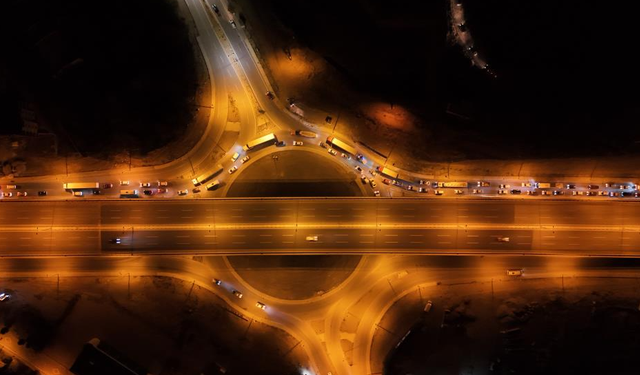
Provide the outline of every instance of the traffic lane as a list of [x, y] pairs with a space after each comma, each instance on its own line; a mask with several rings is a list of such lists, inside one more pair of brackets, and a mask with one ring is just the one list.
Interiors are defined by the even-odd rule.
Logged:
[[95, 225], [99, 223], [99, 202], [67, 202], [63, 201], [51, 202], [46, 201], [42, 202], [30, 201], [32, 202], [3, 202], [0, 206], [0, 225], [23, 225], [36, 226], [40, 225], [44, 226], [57, 225]]
[[78, 231], [74, 230], [64, 231], [50, 231], [45, 229], [37, 231], [6, 231], [0, 232], [0, 255], [5, 256], [45, 256], [49, 255], [53, 256], [64, 255], [88, 255], [92, 254], [96, 255], [100, 255], [100, 231], [96, 230]]

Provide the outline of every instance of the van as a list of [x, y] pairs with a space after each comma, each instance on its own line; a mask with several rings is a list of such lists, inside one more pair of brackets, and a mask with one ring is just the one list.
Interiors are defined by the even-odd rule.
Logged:
[[216, 180], [206, 185], [207, 190], [213, 190], [217, 189], [220, 185], [220, 184], [219, 180]]
[[6, 189], [13, 189], [13, 190], [17, 189], [17, 185], [6, 185]]

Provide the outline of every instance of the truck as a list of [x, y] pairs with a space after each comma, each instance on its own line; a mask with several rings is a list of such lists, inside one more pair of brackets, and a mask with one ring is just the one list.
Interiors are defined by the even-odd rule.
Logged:
[[355, 156], [357, 154], [355, 149], [353, 147], [342, 141], [333, 136], [329, 136], [328, 138], [327, 136], [327, 143], [331, 145], [333, 147], [337, 148], [350, 154]]
[[301, 130], [293, 130], [295, 131], [291, 131], [291, 135], [295, 135], [304, 137], [309, 138], [316, 138], [317, 136], [317, 134], [313, 132], [309, 131]]
[[246, 151], [248, 151], [260, 146], [267, 144], [274, 144], [278, 142], [276, 135], [273, 133], [271, 133], [253, 140], [244, 145], [243, 148]]
[[198, 186], [204, 183], [220, 173], [224, 170], [224, 167], [220, 164], [218, 164], [213, 172], [201, 175], [201, 176], [192, 179], [192, 184], [193, 182], [194, 186]]
[[467, 188], [468, 186], [468, 182], [438, 182], [437, 185], [437, 187], [442, 188]]
[[219, 179], [214, 181], [206, 185], [206, 189], [209, 190], [213, 190], [217, 189], [220, 185]]
[[397, 172], [382, 166], [378, 166], [376, 169], [379, 173], [385, 176], [395, 179], [397, 179], [399, 175], [399, 173]]
[[535, 186], [536, 188], [543, 189], [547, 189], [552, 187], [552, 184], [550, 183], [536, 183]]
[[120, 193], [120, 197], [123, 198], [137, 198], [138, 196], [138, 190], [132, 189], [134, 190], [121, 190]]
[[99, 189], [101, 185], [97, 182], [84, 182], [82, 183], [64, 183], [63, 186], [65, 190], [76, 190], [95, 189]]

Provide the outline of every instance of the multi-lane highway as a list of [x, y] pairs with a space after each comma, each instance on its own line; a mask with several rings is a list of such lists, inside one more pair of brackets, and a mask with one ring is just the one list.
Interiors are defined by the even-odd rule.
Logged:
[[313, 199], [226, 199], [171, 201], [161, 202], [155, 201], [19, 202], [3, 203], [0, 207], [0, 252], [4, 256], [103, 255], [126, 254], [263, 254], [396, 253], [441, 254], [561, 254], [577, 256], [640, 256], [640, 212], [636, 202], [557, 201], [458, 199], [431, 200], [404, 198], [317, 198]]

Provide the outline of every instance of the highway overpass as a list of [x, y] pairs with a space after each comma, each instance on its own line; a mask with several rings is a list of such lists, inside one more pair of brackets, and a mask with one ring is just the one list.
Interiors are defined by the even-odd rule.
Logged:
[[[640, 255], [640, 202], [596, 202], [569, 200], [472, 199], [358, 198], [259, 198], [255, 199], [209, 199], [174, 201], [110, 201], [0, 202], [0, 255], [16, 257], [28, 256], [192, 254], [230, 255], [251, 254], [339, 254], [392, 253], [429, 254], [502, 254], [635, 257]], [[306, 236], [318, 236], [317, 242], [306, 241]], [[509, 237], [509, 242], [499, 242], [498, 237]]]

